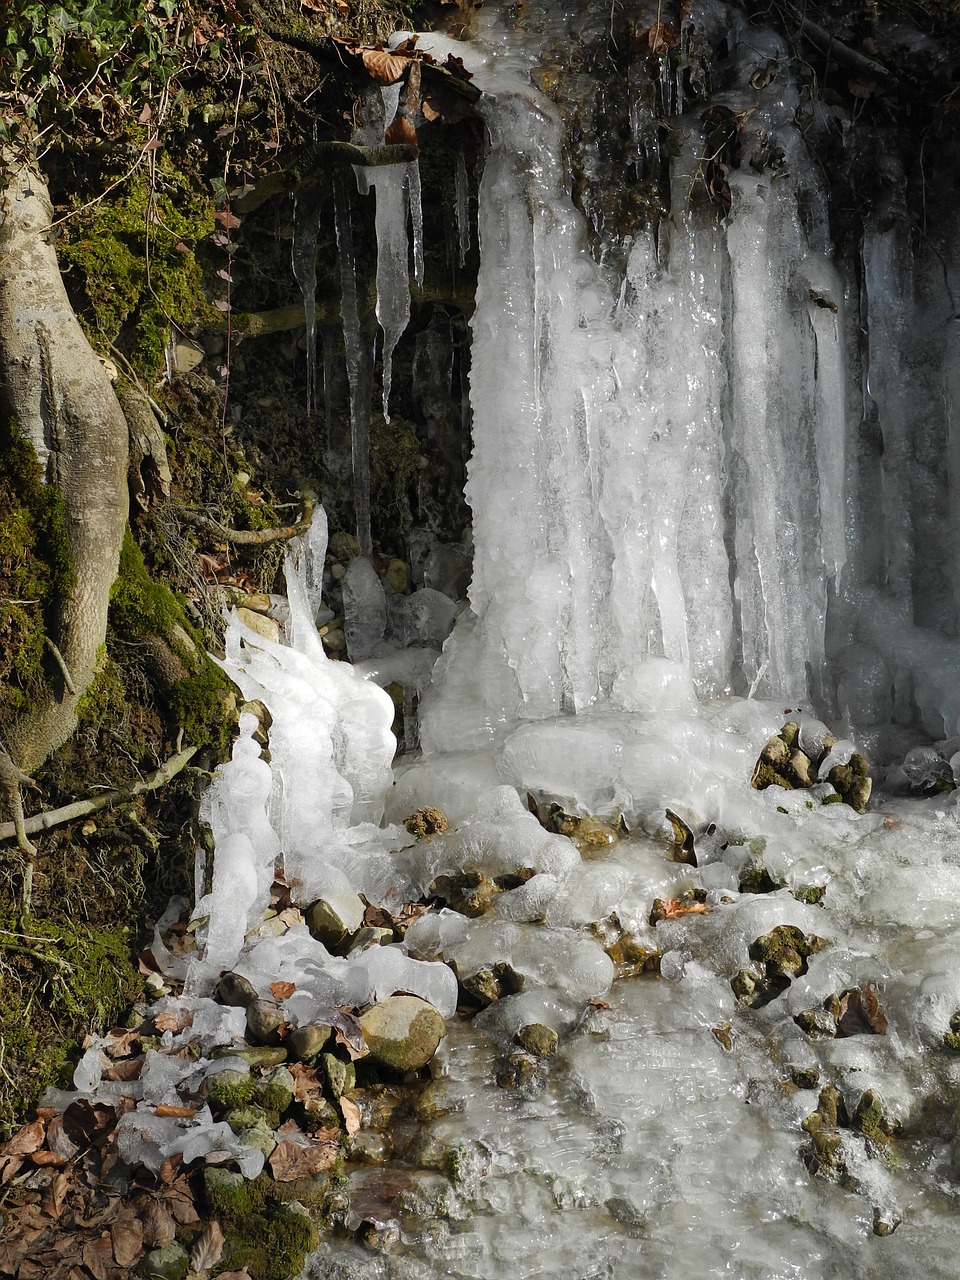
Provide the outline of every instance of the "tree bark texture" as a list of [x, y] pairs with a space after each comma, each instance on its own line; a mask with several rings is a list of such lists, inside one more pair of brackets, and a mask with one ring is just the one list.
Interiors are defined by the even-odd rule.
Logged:
[[79, 325], [63, 284], [49, 229], [53, 210], [45, 183], [35, 171], [23, 166], [0, 196], [0, 411], [10, 415], [36, 450], [48, 483], [57, 484], [63, 496], [76, 582], [61, 606], [56, 634], [50, 636], [73, 680], [53, 668], [49, 691], [39, 707], [6, 730], [5, 746], [19, 767], [30, 773], [69, 738], [75, 726], [77, 705], [95, 673], [99, 647], [104, 642], [110, 589], [115, 578], [127, 514], [128, 426], [108, 377]]

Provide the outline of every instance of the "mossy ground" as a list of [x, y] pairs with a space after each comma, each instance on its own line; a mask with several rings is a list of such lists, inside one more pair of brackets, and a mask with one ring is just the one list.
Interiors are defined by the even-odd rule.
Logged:
[[235, 1269], [246, 1267], [253, 1280], [284, 1280], [301, 1272], [306, 1253], [317, 1246], [320, 1234], [313, 1218], [323, 1213], [331, 1184], [326, 1175], [300, 1179], [289, 1183], [276, 1182], [265, 1173], [250, 1182], [222, 1170], [208, 1169], [204, 1179], [207, 1204], [212, 1217], [219, 1221], [226, 1239], [223, 1266]]

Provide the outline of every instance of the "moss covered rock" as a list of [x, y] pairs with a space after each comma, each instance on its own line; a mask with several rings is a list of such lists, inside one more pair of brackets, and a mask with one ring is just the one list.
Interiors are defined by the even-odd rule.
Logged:
[[426, 1001], [414, 996], [396, 995], [376, 1004], [361, 1017], [360, 1021], [364, 1039], [374, 1059], [395, 1070], [405, 1072], [422, 1068], [433, 1056], [446, 1032], [444, 1020], [437, 1010]]

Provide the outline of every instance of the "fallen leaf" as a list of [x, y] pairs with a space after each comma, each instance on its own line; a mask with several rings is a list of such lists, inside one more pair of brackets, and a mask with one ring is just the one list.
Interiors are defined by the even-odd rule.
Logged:
[[103, 1047], [106, 1053], [113, 1058], [128, 1057], [133, 1051], [133, 1046], [139, 1043], [141, 1032], [137, 1030], [121, 1028], [114, 1028], [107, 1033]]
[[288, 907], [279, 913], [277, 918], [290, 929], [303, 922], [303, 916], [300, 910], [295, 907]]
[[23, 1257], [23, 1247], [22, 1243], [7, 1242], [0, 1245], [0, 1273], [7, 1275], [14, 1275], [18, 1268]]
[[83, 1265], [90, 1271], [95, 1280], [110, 1280], [110, 1276], [113, 1269], [113, 1247], [109, 1232], [103, 1232], [97, 1240], [89, 1241], [84, 1244], [82, 1254]]
[[675, 898], [660, 900], [663, 914], [661, 918], [670, 919], [676, 919], [688, 914], [705, 914], [710, 911], [706, 904], [695, 902], [688, 902]]
[[341, 1096], [339, 1103], [344, 1119], [347, 1136], [352, 1136], [360, 1129], [361, 1115], [359, 1106], [351, 1100]]
[[150, 1248], [162, 1248], [175, 1242], [176, 1224], [172, 1215], [166, 1205], [149, 1199], [141, 1210], [143, 1244]]
[[211, 1270], [220, 1260], [222, 1256], [225, 1240], [223, 1232], [216, 1220], [212, 1220], [198, 1238], [190, 1254], [190, 1266], [196, 1272]]
[[298, 1142], [287, 1138], [278, 1143], [268, 1161], [275, 1181], [291, 1181], [331, 1167], [340, 1156], [339, 1130], [322, 1129], [317, 1131], [316, 1140]]
[[658, 21], [646, 28], [639, 30], [636, 34], [634, 43], [636, 51], [642, 53], [646, 52], [656, 55], [663, 55], [680, 44], [679, 32], [673, 27], [667, 23]]
[[193, 1019], [192, 1013], [185, 1009], [174, 1011], [167, 1011], [158, 1015], [153, 1019], [156, 1029], [161, 1032], [170, 1031], [176, 1033], [192, 1025]]
[[144, 1057], [121, 1059], [113, 1063], [104, 1073], [105, 1078], [114, 1081], [127, 1081], [138, 1079], [141, 1073], [144, 1063]]
[[45, 1190], [41, 1199], [41, 1207], [44, 1213], [55, 1220], [59, 1218], [70, 1186], [70, 1180], [66, 1174], [59, 1172], [54, 1177]]
[[235, 215], [228, 209], [222, 209], [214, 212], [214, 220], [226, 231], [240, 227], [243, 221]]
[[322, 1092], [322, 1083], [318, 1077], [316, 1070], [303, 1063], [291, 1063], [288, 1068], [294, 1079], [294, 1100], [302, 1102], [318, 1097]]
[[187, 1118], [193, 1118], [197, 1115], [196, 1108], [185, 1106], [180, 1106], [169, 1104], [161, 1104], [154, 1108], [153, 1115], [160, 1117]]
[[24, 1157], [18, 1156], [10, 1156], [8, 1157], [0, 1157], [0, 1186], [4, 1185], [12, 1179], [19, 1170], [23, 1163]]
[[864, 981], [859, 987], [845, 991], [841, 994], [837, 1022], [837, 1033], [839, 1037], [847, 1037], [860, 1034], [886, 1034], [889, 1022], [880, 1006], [875, 990], [868, 981]]
[[365, 68], [374, 80], [383, 85], [391, 85], [400, 80], [406, 72], [412, 60], [408, 57], [400, 56], [382, 49], [370, 48], [361, 48], [359, 52]]
[[179, 1173], [179, 1170], [182, 1163], [182, 1155], [178, 1153], [165, 1159], [161, 1164], [158, 1176], [163, 1184], [168, 1186], [174, 1182]]
[[36, 1166], [43, 1167], [60, 1167], [67, 1163], [67, 1158], [54, 1151], [46, 1150], [42, 1150], [31, 1154], [31, 1159]]
[[410, 120], [404, 114], [398, 114], [385, 132], [384, 142], [388, 145], [397, 145], [402, 144], [417, 145], [417, 137], [415, 129]]
[[122, 1217], [118, 1217], [111, 1228], [111, 1236], [114, 1258], [118, 1266], [130, 1266], [138, 1260], [143, 1250], [143, 1239], [144, 1235], [142, 1223], [129, 1212]]
[[45, 1134], [45, 1126], [42, 1120], [37, 1119], [21, 1127], [0, 1150], [0, 1156], [12, 1156], [30, 1154], [37, 1151], [43, 1145]]
[[295, 984], [288, 981], [277, 981], [270, 984], [270, 989], [276, 1000], [281, 1001], [290, 997], [296, 989]]

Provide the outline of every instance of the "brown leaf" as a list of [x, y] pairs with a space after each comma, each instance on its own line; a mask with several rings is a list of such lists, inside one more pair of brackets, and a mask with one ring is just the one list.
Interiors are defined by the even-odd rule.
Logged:
[[361, 1115], [359, 1106], [348, 1098], [341, 1096], [339, 1103], [344, 1119], [347, 1136], [352, 1136], [360, 1129]]
[[223, 1232], [216, 1220], [212, 1220], [198, 1238], [190, 1254], [190, 1265], [193, 1270], [198, 1272], [212, 1269], [219, 1262], [223, 1252], [225, 1240]]
[[114, 1259], [119, 1266], [131, 1266], [137, 1261], [143, 1251], [144, 1235], [142, 1223], [128, 1213], [116, 1220], [111, 1228], [111, 1236]]
[[237, 228], [242, 224], [242, 220], [235, 215], [228, 209], [222, 209], [214, 212], [214, 220], [226, 231]]
[[45, 1135], [45, 1127], [42, 1120], [38, 1119], [25, 1125], [13, 1135], [5, 1145], [0, 1148], [0, 1156], [9, 1156], [29, 1154], [38, 1151], [43, 1144]]
[[105, 1078], [115, 1081], [126, 1081], [139, 1079], [144, 1062], [144, 1057], [124, 1058], [113, 1063], [109, 1069], [104, 1072]]
[[32, 1154], [30, 1157], [34, 1164], [40, 1167], [60, 1167], [67, 1163], [66, 1158], [55, 1151], [42, 1150]]
[[176, 1033], [192, 1025], [193, 1019], [192, 1013], [185, 1009], [165, 1012], [156, 1016], [153, 1020], [157, 1031], [162, 1032], [170, 1031]]
[[658, 21], [650, 26], [637, 32], [635, 38], [635, 50], [639, 53], [648, 53], [659, 56], [678, 46], [680, 42], [679, 32], [668, 23]]
[[841, 993], [839, 1010], [837, 1015], [838, 1037], [846, 1037], [861, 1034], [886, 1034], [888, 1027], [887, 1019], [879, 1004], [875, 990], [868, 981], [864, 981], [859, 988], [850, 989]]
[[185, 1106], [180, 1106], [169, 1104], [161, 1104], [154, 1108], [153, 1115], [160, 1117], [187, 1118], [193, 1118], [197, 1115], [196, 1108]]
[[277, 1001], [281, 1001], [286, 999], [292, 995], [296, 989], [295, 984], [287, 981], [277, 981], [270, 984], [270, 989]]
[[268, 1161], [275, 1181], [291, 1181], [331, 1167], [340, 1156], [339, 1130], [318, 1130], [315, 1141], [297, 1141], [287, 1138], [278, 1144]]
[[300, 910], [295, 907], [287, 907], [279, 913], [277, 919], [281, 921], [289, 929], [303, 922], [303, 916]]
[[178, 1176], [180, 1167], [182, 1163], [182, 1155], [178, 1153], [165, 1159], [161, 1164], [158, 1176], [163, 1184], [167, 1186], [171, 1185]]
[[83, 1247], [82, 1256], [83, 1264], [91, 1273], [95, 1280], [110, 1280], [110, 1274], [113, 1269], [113, 1248], [109, 1232], [103, 1232], [99, 1239], [86, 1242]]
[[105, 1038], [106, 1042], [103, 1046], [106, 1053], [113, 1058], [125, 1058], [133, 1052], [133, 1046], [139, 1043], [141, 1032], [137, 1030], [122, 1028], [114, 1028], [109, 1031]]
[[22, 1258], [23, 1242], [7, 1242], [0, 1244], [0, 1273], [7, 1275], [15, 1275]]
[[8, 1157], [0, 1157], [0, 1186], [3, 1186], [13, 1178], [19, 1170], [23, 1163], [24, 1157], [20, 1156], [10, 1156]]
[[358, 51], [366, 69], [373, 79], [383, 85], [391, 85], [400, 80], [406, 72], [410, 64], [410, 58], [381, 49], [371, 48], [362, 48]]
[[66, 1130], [63, 1116], [58, 1115], [53, 1117], [47, 1128], [46, 1139], [48, 1147], [68, 1160], [72, 1159], [79, 1151], [80, 1147]]
[[288, 1068], [294, 1079], [294, 1097], [296, 1101], [303, 1102], [319, 1096], [322, 1092], [322, 1084], [317, 1075], [316, 1069], [310, 1067], [303, 1063], [291, 1063]]
[[669, 898], [661, 901], [663, 914], [661, 918], [668, 919], [676, 919], [688, 914], [705, 914], [710, 911], [706, 904], [695, 902], [688, 902], [675, 898]]
[[59, 1219], [70, 1185], [70, 1180], [66, 1174], [58, 1171], [45, 1190], [41, 1199], [41, 1207], [44, 1213], [54, 1219]]
[[398, 114], [385, 132], [385, 144], [390, 145], [396, 145], [400, 144], [417, 145], [417, 136], [414, 127], [409, 119], [404, 115]]
[[176, 1224], [166, 1204], [148, 1200], [142, 1207], [141, 1214], [143, 1245], [149, 1248], [162, 1248], [175, 1242]]

